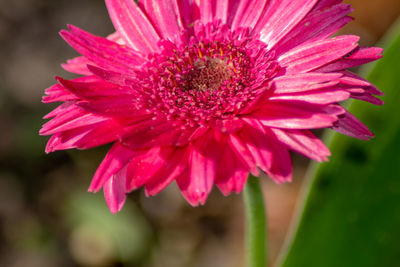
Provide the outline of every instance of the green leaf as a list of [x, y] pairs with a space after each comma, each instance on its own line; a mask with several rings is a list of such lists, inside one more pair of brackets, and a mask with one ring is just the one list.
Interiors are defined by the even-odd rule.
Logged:
[[[100, 193], [96, 194], [82, 193], [84, 194], [72, 194], [70, 200], [64, 209], [64, 215], [68, 226], [71, 232], [70, 237], [70, 244], [72, 248], [77, 247], [81, 250], [88, 250], [83, 260], [78, 256], [75, 258], [83, 265], [97, 265], [90, 261], [93, 258], [99, 261], [105, 261], [116, 260], [122, 262], [131, 263], [141, 259], [147, 253], [150, 248], [152, 238], [152, 234], [150, 226], [136, 206], [128, 198], [125, 204], [123, 210], [115, 215], [111, 214], [106, 205], [104, 200], [104, 196]], [[101, 266], [106, 266], [108, 264], [102, 263]], [[97, 255], [101, 252], [104, 255]]]
[[377, 136], [368, 142], [358, 140], [338, 134], [331, 136], [329, 145], [332, 155], [330, 162], [314, 167], [314, 178], [310, 180], [307, 197], [297, 230], [282, 265], [284, 267], [360, 267], [391, 267], [400, 266], [400, 108], [400, 27], [396, 27], [392, 34], [391, 43], [384, 52], [384, 58], [378, 61], [367, 78], [386, 94], [382, 99], [387, 103], [383, 106], [376, 106], [358, 101], [352, 103], [349, 110], [364, 122]]

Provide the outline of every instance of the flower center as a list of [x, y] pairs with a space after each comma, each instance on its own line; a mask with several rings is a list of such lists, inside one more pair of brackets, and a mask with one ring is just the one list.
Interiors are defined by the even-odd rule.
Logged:
[[182, 44], [177, 45], [167, 40], [160, 42], [161, 54], [149, 56], [149, 60], [143, 67], [143, 71], [137, 73], [137, 85], [132, 86], [140, 93], [139, 100], [142, 107], [160, 117], [192, 126], [199, 125], [207, 125], [214, 120], [232, 118], [237, 115], [262, 92], [269, 88], [268, 82], [277, 72], [279, 68], [272, 53], [267, 50], [266, 45], [251, 35], [249, 29], [240, 29], [232, 32], [224, 25], [210, 23], [205, 26], [200, 24], [195, 27], [193, 36]]
[[199, 60], [194, 63], [194, 69], [183, 78], [187, 81], [187, 89], [189, 90], [194, 89], [192, 90], [208, 91], [208, 90], [212, 92], [220, 89], [222, 85], [233, 77], [233, 71], [232, 66], [227, 65], [226, 61], [217, 58], [217, 59], [206, 58], [205, 60]]

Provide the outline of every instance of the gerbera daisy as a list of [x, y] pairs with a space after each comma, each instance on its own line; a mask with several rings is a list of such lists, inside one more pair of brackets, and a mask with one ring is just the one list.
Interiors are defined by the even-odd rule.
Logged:
[[63, 67], [70, 72], [84, 75], [78, 79], [67, 80], [57, 77], [58, 84], [47, 89], [42, 102], [64, 102], [44, 118], [53, 118], [39, 131], [43, 135], [52, 135], [46, 147], [46, 152], [73, 148], [86, 149], [109, 143], [114, 144], [94, 175], [89, 191], [96, 192], [103, 188], [109, 208], [113, 214], [122, 208], [127, 193], [143, 186], [148, 196], [157, 194], [172, 182], [176, 182], [186, 200], [193, 206], [204, 204], [215, 183], [224, 195], [241, 192], [249, 174], [260, 175], [259, 169], [278, 183], [291, 181], [292, 165], [289, 150], [295, 151], [317, 161], [325, 161], [330, 154], [328, 149], [310, 130], [322, 128], [329, 128], [356, 138], [368, 139], [374, 135], [358, 120], [338, 103], [352, 97], [378, 105], [383, 103], [372, 95], [382, 94], [372, 84], [345, 69], [381, 58], [381, 48], [363, 48], [358, 45], [359, 37], [351, 35], [329, 37], [351, 20], [348, 14], [353, 9], [339, 0], [166, 0], [162, 1], [142, 0], [137, 4], [132, 0], [105, 0], [116, 32], [106, 38], [98, 37], [71, 25], [59, 34], [82, 56], [68, 61]]

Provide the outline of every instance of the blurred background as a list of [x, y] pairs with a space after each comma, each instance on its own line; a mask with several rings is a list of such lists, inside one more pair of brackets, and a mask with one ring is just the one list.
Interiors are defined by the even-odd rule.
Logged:
[[[63, 151], [45, 155], [44, 148], [48, 138], [37, 135], [43, 122], [41, 118], [55, 106], [41, 104], [41, 97], [44, 90], [55, 82], [53, 76], [58, 75], [68, 79], [74, 77], [61, 69], [60, 63], [77, 55], [58, 35], [58, 31], [68, 24], [73, 24], [97, 35], [106, 36], [113, 31], [103, 0], [0, 0], [0, 266], [14, 267], [83, 266], [194, 267], [243, 267], [243, 221], [242, 200], [240, 195], [224, 197], [215, 189], [204, 207], [192, 208], [184, 201], [174, 184], [156, 197], [146, 198], [140, 190], [131, 194], [122, 212], [114, 216], [110, 214], [101, 193], [95, 194], [87, 193], [87, 188], [94, 172], [107, 151], [107, 146], [86, 151]], [[300, 156], [294, 156], [294, 183], [277, 186], [267, 178], [263, 179], [269, 223], [270, 262], [274, 261], [282, 245], [291, 220], [305, 172], [309, 162]], [[340, 32], [361, 35], [361, 45], [370, 46], [376, 44], [400, 14], [400, 0], [355, 0], [346, 2], [351, 3], [355, 9], [352, 15], [356, 19]]]

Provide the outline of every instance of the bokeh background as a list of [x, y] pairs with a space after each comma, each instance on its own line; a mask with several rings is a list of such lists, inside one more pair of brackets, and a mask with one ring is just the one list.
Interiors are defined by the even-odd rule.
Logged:
[[[224, 197], [215, 189], [204, 207], [192, 208], [184, 201], [174, 184], [156, 197], [146, 198], [140, 190], [131, 194], [123, 211], [114, 216], [110, 214], [101, 193], [93, 194], [86, 192], [93, 173], [107, 151], [107, 146], [86, 151], [63, 151], [45, 155], [44, 149], [47, 138], [38, 136], [38, 132], [43, 122], [42, 117], [55, 106], [41, 104], [42, 91], [54, 83], [54, 74], [67, 78], [74, 77], [62, 70], [59, 64], [78, 54], [56, 34], [68, 24], [73, 24], [98, 35], [105, 36], [113, 31], [103, 0], [0, 0], [0, 266], [14, 267], [81, 266], [198, 267], [244, 267], [243, 242], [243, 221], [242, 200], [240, 195]], [[286, 236], [298, 198], [300, 188], [309, 162], [300, 156], [294, 156], [294, 183], [277, 186], [267, 178], [262, 179], [266, 200], [269, 224], [270, 261], [274, 262]], [[355, 9], [352, 15], [356, 19], [340, 32], [361, 35], [361, 44], [369, 46], [376, 44], [400, 14], [400, 0], [354, 0], [345, 2], [351, 3]]]

